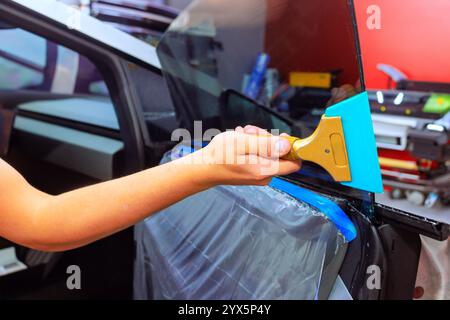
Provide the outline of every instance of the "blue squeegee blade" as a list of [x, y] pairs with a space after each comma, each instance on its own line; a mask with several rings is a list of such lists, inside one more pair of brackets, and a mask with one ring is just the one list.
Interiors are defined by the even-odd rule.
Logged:
[[370, 109], [369, 101], [367, 92], [364, 92], [350, 98], [330, 107], [325, 111], [325, 115], [329, 117], [333, 117], [337, 116], [341, 117], [345, 139], [352, 180], [349, 182], [341, 182], [341, 184], [351, 187], [375, 193], [383, 193], [383, 188], [382, 179], [377, 150]]

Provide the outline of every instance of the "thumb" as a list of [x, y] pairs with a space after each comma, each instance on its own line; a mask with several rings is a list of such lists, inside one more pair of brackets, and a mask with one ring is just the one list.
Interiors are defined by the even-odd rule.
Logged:
[[264, 157], [275, 157], [273, 158], [281, 157], [286, 155], [290, 152], [291, 148], [290, 142], [286, 139], [281, 137], [269, 135], [260, 135], [244, 134], [246, 143], [245, 144], [245, 154], [250, 154], [259, 156]]
[[282, 157], [286, 155], [290, 152], [292, 147], [290, 142], [289, 141], [289, 140], [282, 138], [278, 138], [278, 139], [275, 143], [275, 151], [278, 157]]

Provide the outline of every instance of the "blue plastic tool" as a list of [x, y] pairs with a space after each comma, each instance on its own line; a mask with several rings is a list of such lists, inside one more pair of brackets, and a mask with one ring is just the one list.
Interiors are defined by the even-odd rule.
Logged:
[[341, 117], [347, 151], [348, 160], [350, 165], [351, 177], [351, 181], [345, 182], [341, 182], [343, 185], [376, 193], [383, 193], [383, 185], [372, 121], [369, 102], [367, 93], [365, 92], [352, 97], [326, 109], [325, 116], [329, 117], [333, 117], [337, 116]]

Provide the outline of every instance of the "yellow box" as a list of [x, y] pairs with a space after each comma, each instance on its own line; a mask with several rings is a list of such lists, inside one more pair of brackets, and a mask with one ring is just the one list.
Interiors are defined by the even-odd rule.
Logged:
[[307, 87], [320, 88], [329, 89], [331, 86], [332, 77], [330, 73], [306, 72], [291, 72], [289, 75], [289, 85], [296, 87]]

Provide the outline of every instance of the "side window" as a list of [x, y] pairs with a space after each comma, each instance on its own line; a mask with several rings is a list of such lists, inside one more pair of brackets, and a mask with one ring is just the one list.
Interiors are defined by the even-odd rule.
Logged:
[[96, 66], [86, 57], [72, 50], [29, 32], [21, 29], [2, 25], [0, 33], [1, 40], [0, 45], [0, 90], [6, 94], [20, 96], [20, 104], [13, 106], [21, 110], [38, 113], [115, 130], [119, 129], [117, 118], [114, 109], [106, 84]]
[[18, 29], [5, 29], [0, 31], [1, 38], [0, 47], [0, 89], [23, 89], [41, 85], [44, 80], [44, 70], [46, 63], [47, 49], [45, 40], [25, 31]]

